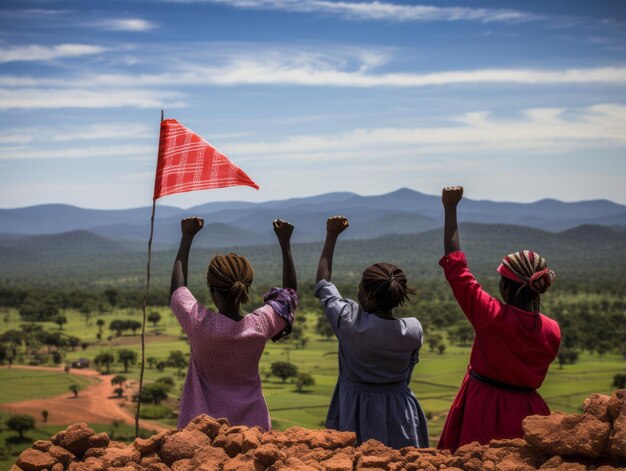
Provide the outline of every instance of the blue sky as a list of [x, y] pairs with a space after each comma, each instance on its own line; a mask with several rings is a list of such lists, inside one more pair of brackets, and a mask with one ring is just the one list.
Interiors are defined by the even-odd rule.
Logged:
[[165, 196], [159, 203], [184, 207], [216, 200], [264, 201], [339, 191], [378, 195], [404, 186], [435, 195], [444, 185], [464, 184], [468, 198], [527, 202], [549, 197], [567, 201], [606, 198], [626, 205], [626, 1], [437, 1], [233, 0], [3, 1], [0, 8], [0, 208], [63, 202], [91, 208], [123, 208], [150, 205], [153, 187], [160, 110], [197, 132], [231, 158], [262, 187], [258, 192], [246, 187]]

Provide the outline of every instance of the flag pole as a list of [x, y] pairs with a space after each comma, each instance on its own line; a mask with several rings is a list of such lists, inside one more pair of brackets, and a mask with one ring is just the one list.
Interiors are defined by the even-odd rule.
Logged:
[[[135, 438], [139, 437], [139, 422], [141, 403], [141, 399], [143, 387], [143, 381], [145, 365], [145, 336], [146, 314], [146, 310], [148, 298], [151, 272], [150, 274], [151, 262], [151, 252], [154, 230], [154, 224], [156, 204], [156, 198], [153, 198], [151, 217], [150, 235], [148, 243], [148, 254], [147, 269], [146, 284], [144, 294], [142, 309], [143, 314], [141, 336], [141, 360], [139, 384], [139, 389], [136, 415], [135, 416]], [[161, 123], [164, 118], [164, 111], [161, 109]]]

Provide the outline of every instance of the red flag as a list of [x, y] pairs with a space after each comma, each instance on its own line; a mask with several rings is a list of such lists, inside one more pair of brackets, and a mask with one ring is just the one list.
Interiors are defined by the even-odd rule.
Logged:
[[258, 190], [259, 186], [244, 172], [224, 155], [199, 136], [173, 119], [168, 119], [161, 122], [160, 138], [154, 194], [154, 200], [167, 195], [198, 190], [218, 188], [241, 185], [250, 186]]

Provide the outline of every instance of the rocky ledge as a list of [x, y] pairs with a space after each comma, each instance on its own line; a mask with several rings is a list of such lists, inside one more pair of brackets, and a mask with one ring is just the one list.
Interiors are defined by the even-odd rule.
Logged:
[[548, 470], [597, 471], [626, 470], [626, 390], [617, 390], [610, 396], [594, 394], [585, 400], [582, 414], [553, 413], [549, 416], [529, 416], [523, 423], [525, 439], [494, 440], [484, 446], [474, 443], [463, 446], [453, 454], [448, 451], [431, 448], [421, 449], [410, 447], [394, 450], [372, 439], [356, 447], [354, 433], [329, 430], [312, 430], [294, 427], [283, 432], [273, 431], [263, 433], [257, 428], [230, 425], [226, 419], [214, 419], [205, 415], [198, 417], [182, 430], [169, 430], [145, 439], [138, 438], [130, 445], [110, 440], [106, 433], [97, 434], [86, 424], [74, 424], [47, 440], [38, 441], [20, 455], [10, 471], [61, 470], [81, 471], [86, 470], [215, 471], [327, 470], [332, 471], [373, 470], [421, 470], [434, 471], [440, 469], [475, 471], [483, 470], [504, 471]]

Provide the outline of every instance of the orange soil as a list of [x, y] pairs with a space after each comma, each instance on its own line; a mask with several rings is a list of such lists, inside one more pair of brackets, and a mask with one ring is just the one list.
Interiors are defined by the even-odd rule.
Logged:
[[[0, 408], [12, 413], [24, 413], [33, 416], [42, 425], [41, 413], [45, 408], [49, 413], [47, 425], [64, 425], [82, 422], [93, 424], [102, 423], [111, 423], [116, 420], [131, 425], [135, 424], [135, 415], [121, 406], [124, 404], [132, 404], [128, 397], [117, 398], [113, 396], [113, 387], [110, 382], [114, 375], [106, 375], [90, 369], [72, 369], [70, 374], [89, 377], [96, 380], [91, 385], [79, 392], [78, 397], [74, 397], [72, 392], [55, 397], [0, 404]], [[150, 421], [140, 420], [139, 424], [141, 428], [151, 431], [160, 432], [172, 428]], [[58, 372], [65, 374], [63, 368], [59, 368], [15, 365], [11, 368], [27, 369]], [[42, 384], [42, 389], [46, 384]]]

